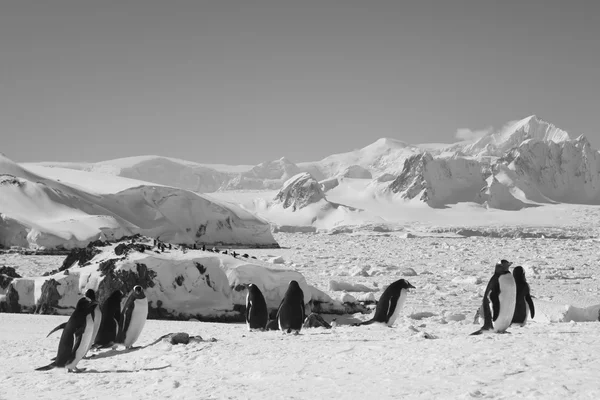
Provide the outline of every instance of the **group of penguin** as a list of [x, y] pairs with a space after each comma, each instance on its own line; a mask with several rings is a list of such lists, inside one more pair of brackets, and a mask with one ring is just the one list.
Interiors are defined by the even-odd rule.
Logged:
[[[148, 312], [148, 302], [142, 287], [138, 285], [133, 288], [122, 310], [120, 306], [123, 294], [120, 290], [115, 290], [99, 308], [94, 291], [90, 289], [78, 302], [74, 311], [67, 322], [58, 326], [50, 332], [48, 336], [58, 330], [63, 330], [59, 343], [57, 355], [51, 364], [35, 369], [42, 372], [59, 366], [65, 368], [70, 372], [78, 372], [77, 365], [92, 347], [101, 348], [122, 344], [129, 350], [139, 337], [146, 321]], [[530, 315], [534, 319], [535, 309], [522, 266], [514, 267], [512, 275], [509, 269], [512, 263], [502, 259], [495, 267], [494, 273], [489, 281], [484, 294], [481, 308], [484, 319], [483, 327], [470, 335], [477, 335], [487, 331], [502, 333], [513, 323], [524, 325]], [[277, 311], [275, 319], [270, 320], [266, 300], [257, 285], [250, 283], [248, 287], [245, 320], [249, 330], [279, 330], [288, 334], [298, 334], [303, 326], [306, 316], [303, 290], [297, 281], [291, 280]], [[406, 300], [409, 289], [416, 288], [405, 279], [399, 279], [386, 287], [378, 302], [372, 319], [354, 325], [356, 326], [382, 323], [391, 327], [395, 322]]]
[[87, 290], [84, 297], [79, 300], [73, 312], [67, 322], [58, 326], [51, 331], [48, 336], [59, 330], [63, 330], [59, 343], [56, 356], [50, 364], [35, 369], [39, 371], [45, 371], [57, 367], [66, 368], [68, 372], [79, 372], [77, 365], [92, 347], [99, 348], [109, 347], [118, 344], [123, 344], [127, 350], [132, 347], [139, 337], [146, 321], [148, 312], [148, 301], [141, 286], [136, 285], [127, 299], [121, 311], [122, 290], [115, 290], [100, 307], [96, 299], [96, 293], [91, 289]]
[[495, 270], [493, 275], [489, 281], [484, 294], [482, 304], [480, 309], [483, 313], [484, 321], [483, 327], [470, 335], [477, 335], [487, 331], [491, 331], [497, 333], [506, 333], [506, 329], [513, 323], [518, 324], [522, 326], [526, 324], [529, 314], [533, 320], [535, 316], [535, 307], [530, 292], [530, 288], [526, 280], [525, 272], [522, 266], [514, 267], [512, 275], [509, 268], [513, 263], [503, 259], [495, 265]]

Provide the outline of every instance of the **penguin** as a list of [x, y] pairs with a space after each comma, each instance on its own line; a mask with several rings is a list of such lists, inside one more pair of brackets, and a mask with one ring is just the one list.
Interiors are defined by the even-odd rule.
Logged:
[[248, 286], [248, 293], [246, 299], [246, 320], [249, 332], [255, 329], [265, 330], [267, 324], [269, 315], [265, 299], [259, 288], [254, 284], [250, 283]]
[[294, 331], [296, 335], [300, 332], [305, 318], [304, 294], [297, 281], [291, 280], [289, 284], [288, 288], [278, 309], [276, 318], [278, 322], [279, 329], [285, 333], [290, 333]]
[[58, 367], [62, 367], [66, 368], [68, 372], [79, 372], [77, 365], [87, 352], [91, 342], [94, 329], [93, 313], [98, 304], [96, 301], [93, 301], [86, 297], [82, 297], [78, 302], [74, 312], [71, 315], [65, 326], [60, 339], [57, 355], [52, 363], [42, 367], [36, 368], [37, 371], [46, 371]]
[[[97, 306], [92, 317], [94, 320], [94, 332], [92, 342], [93, 343], [97, 333], [100, 326], [100, 322], [102, 317], [101, 312]], [[85, 294], [85, 297], [89, 298], [92, 301], [96, 301], [95, 293], [92, 289], [88, 289]], [[50, 331], [46, 337], [48, 337], [53, 333], [57, 331], [66, 328], [67, 322], [61, 324], [56, 327], [51, 331]]]
[[484, 323], [483, 327], [470, 335], [478, 335], [486, 331], [492, 331], [496, 333], [505, 333], [512, 321], [515, 310], [516, 298], [516, 285], [512, 274], [510, 273], [509, 268], [513, 263], [503, 259], [495, 267], [495, 271], [487, 285], [483, 299], [482, 306], [484, 318]]
[[99, 348], [111, 346], [115, 341], [118, 333], [119, 323], [121, 316], [121, 302], [123, 295], [122, 290], [115, 290], [104, 302], [101, 306], [102, 318], [100, 326], [94, 342], [94, 346]]
[[127, 300], [123, 308], [120, 320], [119, 331], [116, 342], [124, 345], [127, 349], [131, 348], [140, 335], [146, 321], [148, 312], [148, 301], [141, 286], [136, 285]]
[[[92, 316], [94, 323], [94, 328], [91, 341], [89, 344], [88, 351], [94, 343], [96, 339], [101, 323], [102, 319], [102, 312], [100, 306], [96, 306], [93, 311]], [[95, 302], [97, 301], [94, 289], [88, 289], [85, 294], [86, 297]]]
[[515, 311], [511, 322], [523, 326], [525, 325], [528, 319], [529, 314], [533, 320], [535, 313], [535, 308], [530, 292], [530, 288], [526, 280], [525, 273], [522, 266], [518, 266], [513, 269], [513, 275], [516, 286], [516, 300]]
[[416, 288], [405, 279], [401, 279], [392, 283], [385, 289], [378, 302], [376, 308], [375, 313], [372, 319], [355, 325], [355, 326], [368, 325], [376, 322], [381, 323], [385, 323], [387, 326], [392, 327], [396, 320], [406, 300], [409, 289]]

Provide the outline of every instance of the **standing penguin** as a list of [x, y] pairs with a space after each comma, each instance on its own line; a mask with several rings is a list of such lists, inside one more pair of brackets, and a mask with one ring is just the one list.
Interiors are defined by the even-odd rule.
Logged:
[[148, 301], [141, 286], [136, 285], [127, 300], [123, 308], [120, 321], [119, 330], [117, 337], [117, 343], [123, 343], [127, 349], [131, 348], [138, 338], [141, 333], [147, 318], [148, 310]]
[[121, 315], [121, 302], [123, 294], [120, 290], [116, 290], [105, 300], [101, 307], [102, 318], [99, 330], [94, 342], [95, 347], [106, 347], [111, 345], [115, 342], [118, 332]]
[[68, 372], [79, 372], [77, 365], [87, 352], [91, 342], [94, 329], [94, 323], [92, 315], [98, 303], [86, 297], [82, 297], [78, 302], [76, 307], [65, 326], [60, 339], [57, 355], [52, 363], [43, 367], [35, 368], [39, 371], [45, 371], [57, 367], [62, 367], [67, 368]]
[[249, 332], [255, 329], [265, 330], [268, 320], [268, 311], [265, 299], [261, 291], [256, 285], [252, 283], [248, 285], [248, 292], [246, 300], [246, 320]]
[[289, 284], [288, 288], [279, 307], [276, 318], [278, 322], [279, 329], [284, 332], [290, 333], [294, 330], [297, 335], [302, 327], [304, 321], [305, 315], [304, 294], [297, 281], [293, 280]]
[[368, 325], [376, 322], [381, 323], [385, 323], [387, 326], [392, 327], [396, 320], [407, 298], [408, 290], [415, 287], [403, 278], [394, 282], [387, 287], [381, 296], [377, 304], [374, 316], [371, 320], [356, 324], [356, 326], [364, 325]]
[[535, 313], [534, 304], [530, 294], [530, 288], [526, 280], [524, 270], [522, 266], [518, 266], [513, 269], [513, 275], [516, 285], [516, 300], [515, 311], [512, 319], [512, 323], [520, 324], [522, 326], [526, 325], [529, 313], [533, 320]]
[[482, 307], [484, 318], [484, 324], [482, 328], [470, 335], [477, 335], [483, 333], [483, 331], [492, 331], [498, 333], [504, 333], [511, 324], [515, 310], [516, 298], [516, 285], [513, 277], [508, 268], [513, 264], [504, 259], [495, 266], [495, 272], [488, 283], [483, 299]]

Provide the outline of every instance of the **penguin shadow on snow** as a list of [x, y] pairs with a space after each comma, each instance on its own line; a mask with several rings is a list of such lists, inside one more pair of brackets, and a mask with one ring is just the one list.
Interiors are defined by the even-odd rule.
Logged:
[[170, 363], [169, 365], [166, 365], [158, 367], [153, 367], [136, 369], [128, 370], [121, 369], [111, 370], [107, 370], [85, 369], [79, 370], [84, 373], [98, 374], [117, 373], [132, 373], [143, 372], [163, 370], [167, 368], [171, 367]]

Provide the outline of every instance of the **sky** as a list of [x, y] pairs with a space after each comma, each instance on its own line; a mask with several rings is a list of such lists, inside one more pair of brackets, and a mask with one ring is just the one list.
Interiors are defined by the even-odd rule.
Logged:
[[495, 1], [310, 1], [207, 1], [115, 1], [9, 0], [0, 4], [0, 151], [15, 161], [99, 161], [130, 156], [154, 154], [204, 163], [255, 164], [284, 156], [295, 162], [319, 160], [326, 156], [363, 147], [384, 136], [411, 143], [454, 142], [460, 138], [534, 114], [576, 136], [584, 133], [595, 148], [600, 148], [600, 1]]

